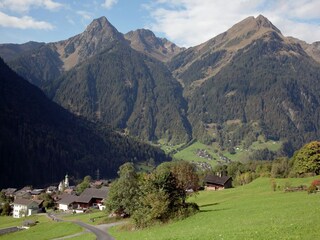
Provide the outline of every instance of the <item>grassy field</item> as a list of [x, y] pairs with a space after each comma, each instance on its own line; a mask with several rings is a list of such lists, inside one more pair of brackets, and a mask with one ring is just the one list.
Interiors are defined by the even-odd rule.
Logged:
[[[248, 160], [250, 155], [253, 151], [267, 148], [272, 151], [276, 151], [281, 148], [282, 142], [269, 141], [263, 142], [265, 141], [259, 141], [253, 142], [251, 146], [247, 149], [245, 149], [241, 146], [235, 147], [235, 154], [230, 154], [227, 150], [223, 151], [219, 150], [217, 143], [215, 143], [211, 146], [206, 145], [199, 142], [196, 142], [182, 150], [173, 155], [175, 159], [181, 159], [189, 161], [204, 162], [208, 162], [211, 166], [215, 166], [220, 159], [218, 152], [224, 156], [228, 158], [233, 161], [237, 161], [244, 162]], [[203, 149], [207, 151], [211, 155], [213, 160], [209, 160], [204, 158], [199, 157], [197, 154], [197, 149]]]
[[[33, 216], [26, 218], [27, 219], [32, 219], [39, 222], [36, 226], [31, 227], [30, 229], [4, 235], [0, 236], [1, 240], [11, 239], [20, 240], [18, 239], [25, 240], [40, 240], [51, 239], [71, 235], [83, 231], [83, 229], [79, 226], [70, 222], [55, 222], [45, 216], [35, 215], [37, 216]], [[25, 219], [15, 219], [11, 221], [10, 218], [13, 219], [12, 217], [0, 217], [0, 228], [4, 228], [12, 226], [17, 226], [22, 225], [22, 223]]]
[[[103, 211], [97, 210], [91, 213], [82, 213], [67, 215], [63, 217], [64, 220], [77, 221], [81, 221], [87, 223], [87, 224], [96, 225], [104, 223], [108, 220], [107, 217], [107, 213]], [[94, 218], [94, 222], [90, 220]]]
[[[210, 164], [211, 166], [215, 166], [216, 164], [216, 160], [220, 158], [219, 157], [213, 150], [213, 148], [207, 145], [203, 144], [199, 142], [196, 142], [184, 149], [175, 154], [174, 153], [174, 158], [179, 159], [181, 159], [189, 161], [202, 162], [206, 162]], [[200, 150], [198, 149], [205, 150], [212, 156], [212, 160], [209, 160], [205, 158], [199, 157], [197, 154], [197, 150]]]
[[277, 191], [273, 191], [271, 185], [271, 180], [267, 178], [261, 178], [245, 186], [216, 192], [203, 191], [192, 199], [200, 206], [201, 212], [187, 219], [162, 226], [158, 226], [143, 230], [129, 231], [118, 230], [120, 228], [111, 228], [111, 234], [117, 239], [125, 240], [128, 239], [133, 240], [137, 239], [142, 240], [175, 240], [232, 239], [319, 239], [320, 231], [318, 224], [320, 220], [320, 194], [311, 194], [309, 195], [305, 192], [298, 192], [286, 193], [282, 190], [285, 185], [297, 186], [302, 184], [309, 185], [314, 178], [298, 179], [275, 179], [279, 188]]

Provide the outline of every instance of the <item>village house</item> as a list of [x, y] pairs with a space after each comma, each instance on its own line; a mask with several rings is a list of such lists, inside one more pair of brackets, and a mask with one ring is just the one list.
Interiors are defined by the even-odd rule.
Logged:
[[57, 192], [58, 188], [55, 186], [50, 186], [46, 189], [46, 193], [48, 194], [52, 194], [56, 192]]
[[60, 199], [61, 200], [57, 201], [57, 208], [62, 211], [66, 211], [75, 209], [77, 208], [77, 204], [75, 204], [75, 203], [78, 198], [78, 196], [74, 195], [67, 194], [63, 194]]
[[33, 191], [32, 189], [30, 193], [32, 197], [32, 199], [36, 200], [37, 199], [38, 199], [42, 192], [43, 194], [45, 191], [45, 189], [33, 189]]
[[33, 200], [20, 198], [16, 198], [13, 203], [13, 217], [15, 218], [19, 218], [32, 215], [37, 213], [41, 210], [41, 206], [43, 202], [42, 200]]
[[107, 197], [108, 189], [109, 188], [103, 187], [99, 189], [93, 188], [88, 188], [83, 191], [77, 200], [78, 208], [85, 209], [89, 208], [90, 207], [97, 207], [100, 209], [102, 205], [103, 200]]
[[220, 190], [233, 187], [232, 186], [232, 178], [227, 176], [223, 176], [209, 175], [205, 178], [205, 189], [208, 190], [212, 190], [217, 191], [215, 190]]
[[16, 188], [9, 188], [5, 189], [2, 189], [2, 192], [6, 195], [4, 196], [10, 197], [14, 197], [14, 195], [17, 190]]
[[67, 194], [63, 194], [57, 202], [57, 207], [58, 209], [63, 211], [72, 210], [79, 210], [83, 211], [91, 207], [96, 207], [100, 209], [101, 211], [104, 207], [103, 204], [103, 201], [106, 197], [108, 192], [108, 188], [104, 187], [103, 187], [99, 189], [93, 188], [88, 188], [83, 191], [80, 196], [73, 195]]

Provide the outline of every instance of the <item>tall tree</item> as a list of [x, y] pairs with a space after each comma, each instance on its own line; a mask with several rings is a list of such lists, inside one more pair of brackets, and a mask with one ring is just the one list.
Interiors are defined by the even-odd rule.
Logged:
[[121, 166], [120, 167], [118, 172], [119, 178], [113, 182], [110, 188], [108, 195], [108, 200], [106, 205], [108, 210], [116, 212], [118, 214], [122, 214], [131, 215], [134, 211], [138, 205], [137, 203], [139, 195], [138, 176], [135, 170], [133, 163], [126, 163]]
[[295, 172], [299, 174], [310, 173], [320, 174], [320, 141], [315, 141], [308, 143], [295, 153], [293, 157], [294, 167]]

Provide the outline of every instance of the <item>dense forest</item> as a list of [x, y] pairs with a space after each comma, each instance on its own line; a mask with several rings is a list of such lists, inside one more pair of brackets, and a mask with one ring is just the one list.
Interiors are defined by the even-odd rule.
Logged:
[[12, 183], [16, 187], [24, 185], [43, 185], [59, 181], [67, 173], [77, 179], [89, 174], [93, 175], [98, 168], [103, 177], [114, 177], [119, 166], [128, 161], [134, 162], [151, 160], [157, 163], [168, 159], [162, 150], [120, 135], [109, 128], [90, 123], [84, 119], [78, 118], [47, 98], [42, 91], [17, 75], [0, 59], [0, 156], [1, 162], [0, 187], [10, 187]]

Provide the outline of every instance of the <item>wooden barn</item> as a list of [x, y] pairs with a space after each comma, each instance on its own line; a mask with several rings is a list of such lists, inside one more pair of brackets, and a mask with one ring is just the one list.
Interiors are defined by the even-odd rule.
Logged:
[[205, 189], [208, 190], [212, 190], [217, 191], [215, 190], [220, 190], [233, 187], [232, 186], [232, 178], [227, 176], [222, 176], [222, 177], [214, 175], [208, 175], [205, 179]]

